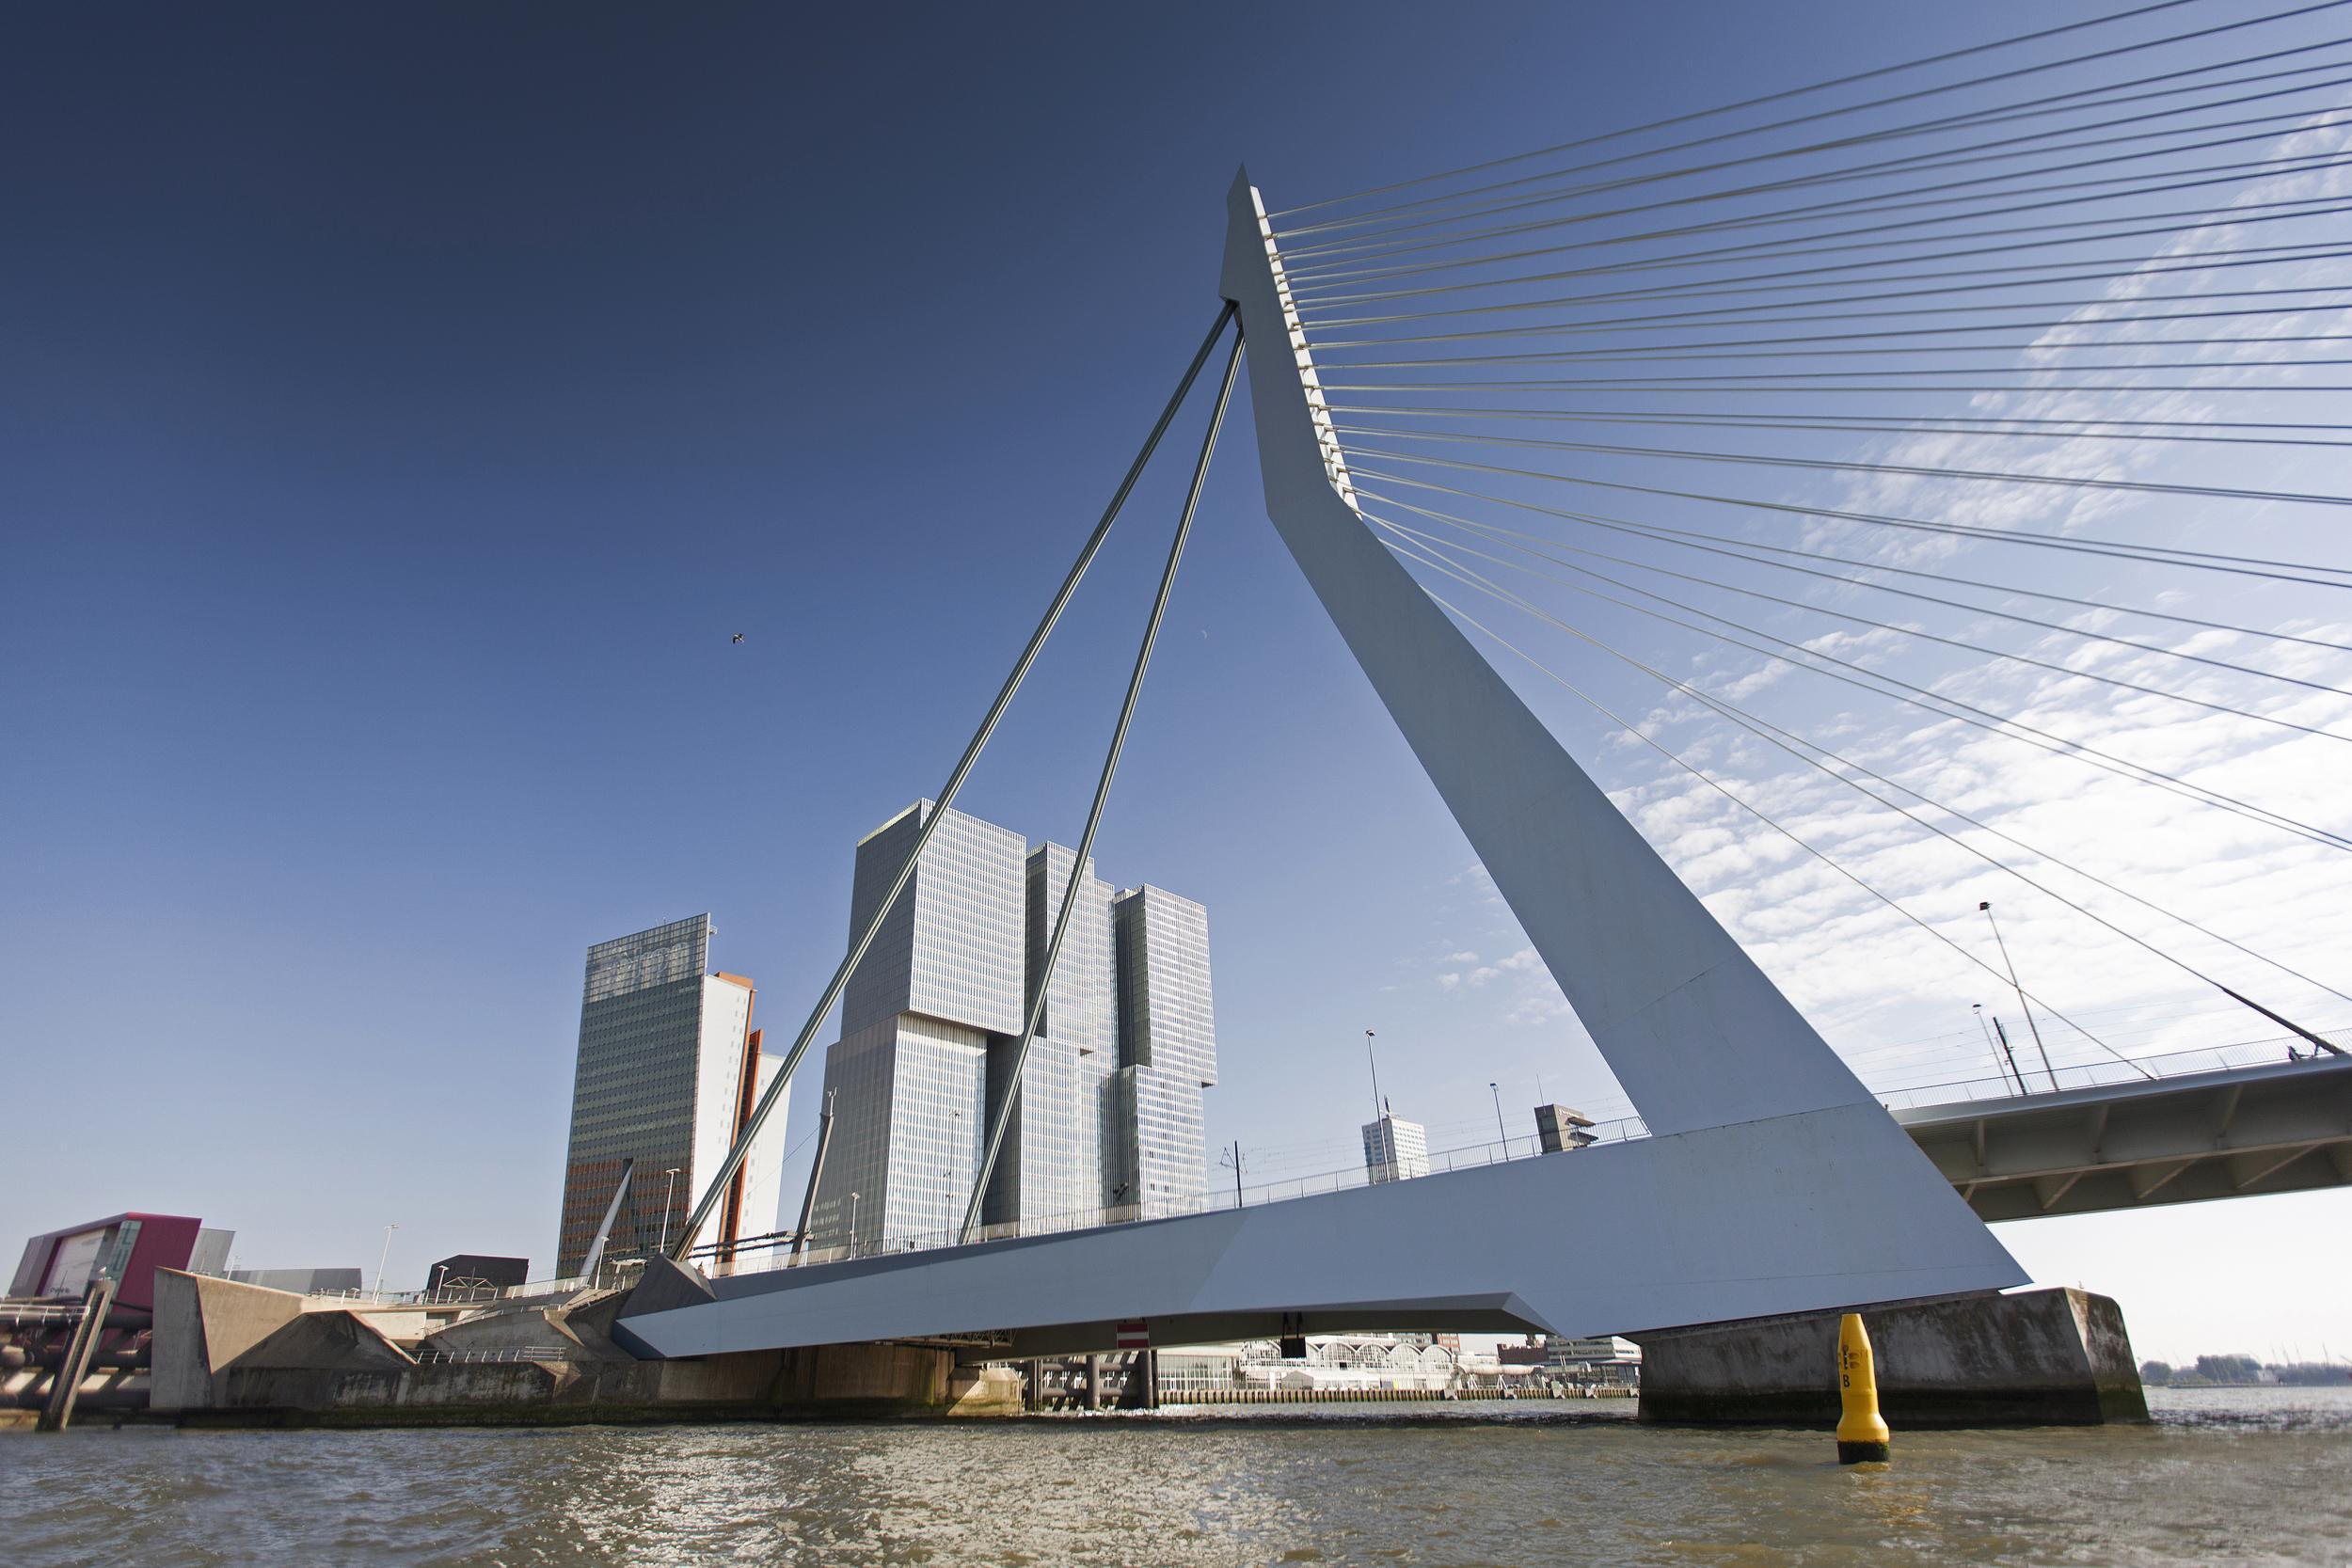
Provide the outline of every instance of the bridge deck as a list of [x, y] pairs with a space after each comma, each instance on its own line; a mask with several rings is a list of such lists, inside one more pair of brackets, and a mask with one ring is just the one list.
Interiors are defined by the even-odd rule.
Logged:
[[2352, 1185], [2352, 1059], [2329, 1057], [2103, 1085], [1996, 1100], [1969, 1101], [1894, 1110], [1896, 1118], [1985, 1221], [2003, 1221]]
[[[1756, 1180], [1783, 1164], [1831, 1159], [1863, 1184], [1899, 1126], [1983, 1220], [2000, 1221], [2352, 1184], [2352, 1059], [2234, 1066], [2007, 1097], [1893, 1108], [1894, 1123], [1856, 1106], [1844, 1134], [1825, 1140], [1807, 1117], [1774, 1118], [1692, 1134], [1652, 1138], [1634, 1121], [1602, 1129], [1609, 1140], [1577, 1154], [1534, 1157], [1531, 1141], [1437, 1154], [1432, 1175], [1376, 1188], [1357, 1172], [1264, 1190], [1204, 1212], [954, 1245], [917, 1245], [855, 1258], [819, 1252], [787, 1268], [750, 1259], [708, 1287], [673, 1278], [631, 1304], [622, 1326], [653, 1354], [680, 1354], [889, 1338], [998, 1336], [1009, 1355], [1107, 1346], [1117, 1319], [1148, 1318], [1155, 1343], [1383, 1327], [1597, 1334], [1963, 1290], [1828, 1194], [1809, 1216], [1754, 1202]], [[1852, 1243], [1839, 1280], [1775, 1275], [1776, 1240], [1817, 1245], [1841, 1233]], [[1573, 1216], [1613, 1212], [1621, 1223], [1585, 1236]]]

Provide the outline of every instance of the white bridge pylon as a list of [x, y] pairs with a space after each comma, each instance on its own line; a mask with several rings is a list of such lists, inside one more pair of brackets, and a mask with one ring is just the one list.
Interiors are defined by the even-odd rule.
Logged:
[[1266, 511], [1338, 630], [1653, 1136], [1634, 1142], [1228, 1212], [707, 1280], [663, 1270], [622, 1313], [621, 1332], [648, 1354], [677, 1355], [904, 1338], [1007, 1334], [1015, 1354], [1109, 1348], [1114, 1323], [1144, 1318], [1160, 1345], [1309, 1328], [1617, 1333], [2010, 1287], [2027, 1277], [1926, 1156], [1365, 525], [1356, 512], [1260, 198], [1243, 171], [1231, 191], [1221, 287], [1243, 325]]
[[[1825, 1278], [1894, 1267], [1961, 1264], [1981, 1268], [1988, 1288], [2019, 1282], [2021, 1272], [1855, 1076], [1359, 516], [1262, 200], [1244, 169], [1230, 193], [1222, 292], [1237, 304], [1246, 337], [1263, 482], [1269, 518], [1625, 1092], [1655, 1134], [1676, 1134], [1774, 1120], [1792, 1140], [1824, 1117], [1857, 1110], [1849, 1150], [1870, 1169], [1871, 1194], [1859, 1233], [1811, 1258], [1777, 1253], [1792, 1268], [1817, 1268]], [[1837, 1176], [1827, 1164], [1814, 1173], [1782, 1168], [1779, 1187], [1718, 1195], [1717, 1201], [1755, 1203], [1759, 1226], [1813, 1203]], [[1670, 1221], [1662, 1212], [1614, 1215], [1629, 1243]]]

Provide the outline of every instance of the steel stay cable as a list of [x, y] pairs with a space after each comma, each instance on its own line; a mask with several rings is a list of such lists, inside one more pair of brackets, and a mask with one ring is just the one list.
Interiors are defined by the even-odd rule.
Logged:
[[[2352, 422], [2302, 422], [2283, 420], [2168, 420], [2098, 415], [2063, 416], [1917, 414], [1878, 415], [1859, 412], [1717, 409], [1680, 410], [1564, 408], [1400, 407], [1390, 405], [1327, 404], [1327, 411], [1378, 415], [1390, 413], [1444, 417], [1673, 420], [1766, 420], [1774, 428], [1811, 428], [1785, 421], [1822, 421], [1840, 430], [1889, 426], [1892, 433], [1999, 434], [1973, 428], [1984, 424], [2065, 425], [2042, 436], [2050, 439], [2076, 437], [2084, 433], [2072, 427], [2087, 425], [2140, 426], [2191, 430], [2265, 429], [2332, 432], [2352, 430]], [[1945, 432], [1941, 425], [1957, 423], [1963, 429]], [[2178, 438], [2155, 434], [2145, 438], [2155, 440]]]
[[[2115, 542], [2040, 535], [1979, 525], [1930, 521], [1844, 510], [1727, 497], [1585, 477], [1573, 477], [1436, 458], [1415, 458], [1426, 466], [1556, 481], [1806, 516], [1820, 516], [1867, 524], [1952, 534], [2009, 544], [2101, 555], [2333, 588], [2352, 588], [2352, 581], [2286, 575], [2263, 568], [2344, 573], [2350, 569], [2187, 550], [2177, 546], [2133, 546]], [[1422, 483], [1406, 476], [1375, 472], [1371, 476], [1411, 485]]]
[[[1637, 569], [1772, 602], [1843, 621], [2049, 672], [2064, 678], [2074, 678], [2174, 701], [2209, 711], [2351, 744], [2352, 736], [2126, 680], [1885, 622], [1665, 568], [1624, 562]], [[1539, 559], [1549, 560], [1633, 593], [1647, 594], [1646, 590], [1551, 556], [1530, 546], [1509, 545]], [[1451, 546], [1504, 564], [1516, 564], [1456, 544]], [[1386, 522], [1382, 525], [1419, 533], [1402, 525]], [[1598, 554], [1563, 546], [1578, 554]], [[2345, 695], [2328, 687], [2330, 694]]]
[[[1543, 420], [1580, 423], [1879, 435], [1943, 435], [2055, 441], [2082, 440], [2131, 441], [2352, 449], [2352, 441], [2302, 437], [2239, 436], [2131, 431], [1953, 429], [1928, 422], [1934, 415], [1905, 423], [1880, 417], [1873, 422], [1855, 422], [1834, 416], [1725, 418], [1667, 412], [1409, 407], [1393, 408], [1375, 405], [1328, 404], [1326, 412], [1375, 416]], [[2078, 421], [2048, 420], [2035, 422], [2074, 424], [2109, 422], [2090, 420]], [[2338, 431], [2352, 430], [2352, 423], [2314, 427]]]
[[[2352, 698], [2352, 690], [2193, 653], [2149, 644], [2033, 617], [1740, 553], [1735, 550], [1659, 538], [1661, 542], [1776, 569], [1944, 606], [1975, 614], [2009, 620], [2091, 641], [2190, 661], [2234, 673], [2279, 681], [2331, 695]], [[1444, 525], [1470, 530], [1522, 549], [1530, 541], [1637, 569], [1834, 616], [1908, 636], [1925, 634], [1708, 578], [1681, 573], [1646, 562], [1593, 550], [1429, 509], [1359, 486], [1357, 494], [1416, 513]], [[2007, 659], [2008, 654], [1963, 642], [1952, 644]], [[1613, 529], [1636, 537], [1654, 537], [1638, 529]], [[2067, 666], [2044, 665], [2063, 671]]]
[[[2105, 612], [2137, 616], [2212, 630], [2306, 645], [2335, 652], [2352, 653], [2352, 645], [2181, 615], [2173, 612], [2109, 603], [1951, 575], [1677, 528], [1540, 506], [1532, 502], [1422, 482], [1416, 486], [1613, 531], [1732, 556], [1759, 564], [1776, 564], [1739, 551], [1760, 551], [1980, 589], [1990, 592], [2040, 598]], [[1430, 516], [1428, 510], [1393, 498], [1377, 498]], [[1369, 496], [1376, 494], [1359, 484], [1357, 493]], [[1351, 476], [1359, 482], [1370, 474], [1360, 472]]]
[[[1822, 276], [1882, 266], [1993, 255], [2011, 251], [2103, 243], [2106, 241], [2330, 216], [2352, 209], [2347, 203], [2297, 212], [2270, 212], [2265, 209], [2312, 206], [2331, 198], [2307, 198], [2218, 207], [2208, 206], [2163, 213], [2000, 228], [1965, 233], [1773, 251], [1794, 241], [1760, 242], [1665, 258], [1638, 259], [1502, 277], [1367, 293], [1315, 295], [1302, 290], [1294, 291], [1302, 311], [1581, 277], [1723, 264], [1750, 260], [1773, 260], [2024, 233], [2042, 237], [1905, 257], [1885, 257], [1793, 269], [1774, 277]], [[2099, 224], [2137, 222], [2149, 217], [2189, 220], [2060, 239], [2048, 238], [2052, 230]], [[2053, 261], [2020, 265], [2051, 267], [2089, 263]], [[2198, 183], [2221, 183], [2243, 177], [2231, 176]]]
[[[1341, 359], [1330, 366], [1336, 372], [1370, 372], [1374, 369], [1450, 369], [1467, 364], [1704, 364], [1727, 359], [1870, 359], [1925, 352], [1923, 346], [1899, 342], [1883, 348], [1777, 348], [1770, 353], [1743, 353], [1724, 348], [1701, 349], [1694, 343], [1675, 348], [1581, 348], [1514, 355], [1449, 355], [1422, 359]], [[2271, 343], [2344, 343], [2352, 339], [2352, 331], [2307, 331], [2294, 335], [2281, 333], [2232, 339], [2085, 339], [2076, 343], [1935, 343], [1933, 351], [1960, 355], [2055, 355], [2061, 353], [2091, 353], [2102, 348], [2230, 348], [2240, 343], [2261, 349]], [[2018, 368], [1979, 363], [1978, 371], [2027, 376], [2038, 372], [2068, 372], [2072, 369], [2135, 369], [2129, 364], [2018, 364]], [[2206, 369], [2234, 369], [2264, 364], [2338, 364], [2342, 359], [2191, 359]], [[1878, 373], [1882, 376], [1918, 376], [1906, 369], [1877, 369], [1851, 373]], [[1739, 381], [1740, 376], [1701, 376], [1701, 381]], [[2163, 359], [2145, 359], [2145, 369], [2165, 369]]]
[[[1844, 278], [1813, 282], [1775, 282], [1779, 278], [1813, 277], [1820, 269], [1807, 268], [1529, 300], [1494, 302], [1368, 316], [1326, 316], [1301, 306], [1302, 325], [1319, 330], [1553, 308], [1643, 302], [1675, 303], [1689, 299], [1835, 289], [1851, 292], [1858, 285], [1984, 277], [1987, 273], [2035, 272], [2090, 265], [2109, 266], [2116, 270], [2069, 273], [2059, 277], [1998, 278], [1971, 283], [1867, 293], [1842, 293], [1836, 300], [1759, 300], [1750, 304], [1720, 306], [1684, 315], [1708, 315], [1879, 300], [2043, 288], [2068, 282], [2101, 281], [2341, 259], [2352, 254], [2352, 246], [2326, 247], [2313, 240], [2274, 245], [2233, 247], [2163, 255], [2086, 259], [2056, 262], [2026, 262], [1892, 274], [1877, 278]], [[2022, 301], [2013, 306], [1986, 308], [2024, 309], [2037, 302]]]
[[[1468, 200], [1480, 194], [1510, 190], [1633, 159], [1610, 159], [1437, 198], [1420, 212], [1396, 214], [1422, 220], [1371, 228], [1349, 221], [1276, 232], [1276, 240], [1307, 239], [1309, 244], [1282, 246], [1285, 256], [1315, 257], [1373, 244], [1392, 236], [1643, 182], [1659, 182], [1731, 166], [1839, 150], [1951, 130], [2113, 107], [2121, 104], [2232, 87], [2265, 83], [2343, 68], [2346, 61], [2329, 61], [2216, 81], [2189, 83], [2148, 92], [2123, 93], [2124, 88], [2344, 47], [2351, 39], [2337, 38], [2106, 86], [2084, 88], [2034, 100], [1727, 160], [1550, 189], [1485, 205], [1440, 210], [1439, 200]], [[2139, 119], [2198, 112], [2244, 99], [2184, 105]], [[1901, 164], [1947, 156], [1951, 150], [1929, 150], [1891, 161]], [[1353, 225], [1359, 231], [1346, 237], [1315, 241], [1315, 233], [1336, 233]], [[2041, 136], [2074, 134], [2095, 126], [2075, 126], [2040, 133]], [[2312, 89], [2310, 84], [2282, 92]]]
[[[1268, 216], [1279, 217], [1345, 203], [1571, 150], [1725, 114], [2075, 31], [2136, 18], [2174, 8], [2187, 0], [2156, 0], [2130, 9], [1826, 80], [1502, 157], [1276, 211]], [[2153, 40], [2146, 40], [2056, 60], [1901, 93], [1720, 135], [1749, 135], [1850, 114], [2152, 49], [2155, 49], [2334, 8], [2344, 0], [2326, 1]], [[1679, 149], [1653, 149], [1647, 156]]]
[[[1606, 333], [1633, 328], [1660, 331], [1724, 329], [1772, 325], [1831, 325], [1871, 320], [1895, 320], [2033, 309], [2082, 309], [2123, 306], [2352, 292], [2352, 280], [2341, 282], [2121, 296], [2107, 295], [2013, 302], [1989, 301], [1943, 306], [1919, 305], [1882, 310], [1840, 310], [1804, 315], [1761, 316], [1731, 321], [1712, 319], [1736, 309], [1762, 309], [1771, 306], [1725, 307], [1685, 312], [1666, 312], [1445, 332], [1404, 334], [1359, 340], [1318, 338], [1312, 341], [1315, 353], [1415, 343]], [[2223, 310], [2130, 314], [2078, 318], [2073, 316], [2024, 322], [1990, 322], [1955, 327], [1912, 329], [1915, 336], [2233, 316], [2300, 314], [2346, 308], [2328, 304], [2280, 305]], [[1892, 332], [1858, 336], [1897, 336]]]
[[[1662, 595], [1637, 589], [1629, 590], [1753, 635], [1789, 651], [1778, 652], [1534, 568], [1509, 562], [1517, 569], [1599, 600], [1827, 678], [1932, 713], [1942, 720], [1964, 723], [2142, 784], [2150, 785], [2339, 850], [2352, 851], [2352, 840], [2255, 804], [2069, 738], [1824, 652]], [[1818, 659], [1839, 670], [1822, 669], [1804, 659]], [[1580, 568], [1570, 568], [1596, 578], [1603, 575]]]
[[[1423, 590], [1438, 605], [1523, 659], [1616, 724], [1781, 834], [1977, 966], [1999, 977], [2002, 973], [1856, 874], [1712, 777], [1688, 762], [1512, 642], [1424, 586]], [[2028, 997], [2114, 1057], [2153, 1078], [2146, 1070], [2028, 991]]]
[[[2212, 207], [2159, 214], [2121, 214], [2101, 217], [2072, 217], [2045, 223], [2006, 226], [1950, 234], [1904, 234], [1908, 231], [1984, 218], [2131, 200], [2139, 198], [2325, 171], [2352, 161], [2341, 147], [2327, 152], [2201, 166], [2194, 179], [2167, 179], [2099, 197], [2068, 196], [1988, 207], [1977, 211], [1820, 230], [1679, 252], [1619, 265], [1618, 271], [1723, 264], [1747, 259], [1823, 254], [2015, 233], [2051, 234], [2054, 230], [2135, 221], [2146, 217], [2205, 214], [2207, 223], [2222, 222]], [[1329, 302], [1331, 285], [1354, 287], [1517, 261], [1648, 244], [1718, 230], [1723, 226], [1704, 225], [1597, 237], [1567, 244], [1360, 272], [1341, 277], [1290, 279], [1295, 297], [1302, 301]], [[2045, 241], [2051, 245], [2087, 244], [2119, 235], [2088, 235]], [[2331, 198], [2312, 197], [2245, 205], [2262, 207], [2305, 204]], [[1816, 240], [1854, 241], [1851, 244], [1815, 245]], [[1540, 274], [1523, 282], [1573, 274]]]
[[2000, 371], [1980, 367], [1939, 367], [1931, 370], [1792, 373], [1778, 380], [1807, 382], [1803, 386], [1776, 384], [1771, 372], [1759, 372], [1752, 375], [1590, 377], [1551, 381], [1516, 381], [1442, 385], [1405, 383], [1353, 384], [1323, 382], [1323, 390], [1372, 393], [1607, 388], [1620, 395], [1684, 393], [1688, 383], [1741, 383], [1712, 388], [1743, 393], [1799, 393], [1806, 396], [1946, 392], [2032, 393], [2075, 391], [2248, 393], [2352, 393], [2352, 384], [2314, 383], [2167, 383], [2123, 382], [1953, 383], [1823, 388], [1810, 383], [1874, 373], [1901, 374], [1997, 373], [2044, 376], [2064, 372], [2164, 369], [2238, 369], [2258, 366], [2352, 365], [2352, 359], [2313, 359], [2065, 367], [2045, 371]]
[[[1679, 207], [1862, 182], [1882, 181], [2025, 157], [2183, 137], [2227, 129], [2240, 134], [1860, 195], [1678, 226], [1655, 233], [1666, 237], [1791, 223], [1811, 217], [1861, 215], [2156, 178], [2142, 172], [2000, 189], [2045, 174], [2098, 168], [2290, 135], [2317, 127], [2301, 124], [2316, 117], [2341, 113], [2347, 105], [2330, 103], [2185, 126], [2061, 143], [2028, 135], [1772, 181], [1430, 237], [1397, 245], [1364, 245], [1283, 252], [1286, 276], [1304, 285], [1379, 275], [1368, 262]], [[2155, 111], [2074, 129], [2088, 130], [2340, 87], [2352, 82], [2347, 76], [2228, 99], [2180, 110]], [[1967, 196], [1933, 195], [1993, 186]], [[1590, 187], [1595, 193], [1640, 182]], [[1484, 257], [1450, 264], [1477, 264]]]
[[[1934, 714], [1938, 719], [1964, 723], [2139, 783], [2143, 783], [2334, 848], [2352, 850], [2352, 840], [2113, 753], [1880, 672], [1823, 651], [1647, 591], [1629, 590], [1767, 641], [1787, 652], [1779, 652], [1533, 568], [1516, 567], [1589, 596], [1791, 666]], [[1804, 660], [1817, 660], [1838, 668], [1826, 670]], [[1577, 568], [1584, 576], [1597, 578], [1601, 575]]]
[[1072, 865], [1041, 970], [1034, 980], [1036, 990], [1013, 1053], [1009, 1078], [998, 1114], [990, 1119], [984, 1152], [961, 1226], [960, 1241], [968, 1243], [977, 1225], [1007, 1132], [1021, 1103], [1026, 1060], [1044, 1016], [1055, 969], [1085, 887], [1090, 854], [1164, 619], [1232, 390], [1241, 367], [1245, 334], [1237, 329], [1217, 396], [1214, 404], [1183, 508]]
[[932, 815], [925, 820], [889, 891], [878, 904], [862, 935], [853, 942], [768, 1087], [760, 1097], [688, 1220], [671, 1257], [681, 1259], [740, 1167], [756, 1134], [791, 1082], [794, 1072], [912, 876], [930, 839], [989, 740], [1097, 553], [1147, 464], [1237, 307], [1228, 300], [1222, 308], [1081, 551], [940, 793]]
[[[2131, 347], [2191, 348], [2342, 341], [2352, 338], [2348, 333], [2282, 334], [2205, 337], [2084, 338], [2080, 340], [1920, 344], [1917, 340], [1995, 330], [2011, 324], [2027, 329], [2068, 330], [2112, 325], [2108, 320], [2088, 319], [2042, 324], [2028, 323], [1824, 334], [1753, 340], [1727, 340], [1717, 343], [1640, 344], [1620, 348], [1559, 348], [1515, 353], [1466, 356], [1430, 356], [1391, 360], [1335, 357], [1327, 362], [1333, 372], [1480, 365], [1676, 362], [1752, 358], [1781, 359], [1857, 357], [1926, 352], [2041, 354]], [[2207, 317], [2301, 315], [2344, 310], [2344, 306], [2325, 306], [2284, 310], [2267, 309], [2201, 313]], [[1903, 340], [1886, 346], [1804, 349], [1787, 346], [1809, 342], [1834, 343], [1887, 339]], [[2198, 312], [2172, 317], [2117, 318], [2122, 325], [2137, 320], [2196, 319]], [[1389, 346], [1384, 342], [1343, 345], [1349, 348]]]
[[2309, 985], [2351, 1003], [2352, 997], [2201, 924], [1883, 775], [1665, 673], [1551, 615], [1470, 568], [1449, 574], [1507, 605], [1554, 626], [1668, 687], [1688, 695], [1745, 730], [1886, 810], [1890, 810], [2216, 990], [2242, 1001], [2217, 979], [1904, 806], [1868, 790], [1809, 754], [1813, 751], [1901, 792], [1932, 808], [2012, 845], [2042, 861], [2091, 882]]
[[[1343, 434], [1437, 441], [1464, 446], [1491, 446], [1825, 470], [1902, 474], [1907, 476], [2185, 496], [2212, 499], [2237, 499], [2266, 503], [2289, 502], [2330, 506], [2352, 505], [2352, 496], [2260, 490], [2251, 487], [2190, 485], [2168, 483], [1883, 463], [1708, 451], [1695, 449], [1670, 449], [1460, 433], [1376, 430], [1353, 425], [1334, 425], [1334, 430]], [[1387, 460], [1413, 461], [1412, 455], [1339, 443], [1343, 451]]]

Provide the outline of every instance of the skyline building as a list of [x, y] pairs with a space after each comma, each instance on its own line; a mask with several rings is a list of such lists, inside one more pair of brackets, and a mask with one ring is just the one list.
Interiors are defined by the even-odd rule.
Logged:
[[1120, 1065], [1114, 1090], [1114, 1125], [1120, 1132], [1107, 1203], [1115, 1207], [1136, 1206], [1139, 1216], [1169, 1212], [1173, 1204], [1200, 1191], [1205, 1180], [1203, 1089], [1216, 1083], [1215, 1037], [1205, 909], [1196, 902], [1148, 884], [1120, 895], [1112, 907], [1118, 974]]
[[1370, 1180], [1375, 1184], [1426, 1176], [1429, 1169], [1425, 1131], [1421, 1124], [1399, 1118], [1386, 1111], [1378, 1119], [1362, 1127], [1365, 1164]]
[[[841, 1037], [828, 1049], [824, 1087], [834, 1096], [834, 1131], [809, 1224], [820, 1245], [941, 1243], [960, 1228], [984, 1150], [989, 1118], [1001, 1114], [1012, 1088], [1013, 1055], [1066, 891], [1075, 878], [1080, 890], [980, 1215], [984, 1225], [1037, 1229], [1098, 1222], [1104, 1209], [1169, 1212], [1205, 1187], [1201, 1088], [1215, 1081], [1215, 1040], [1205, 910], [1194, 902], [1148, 885], [1118, 895], [1073, 853], [950, 809], [845, 992]], [[926, 799], [910, 806], [859, 842], [852, 879], [851, 936], [864, 927], [936, 805]]]
[[[747, 977], [707, 970], [711, 917], [705, 913], [592, 945], [587, 956], [555, 1271], [567, 1277], [581, 1268], [628, 1161], [636, 1162], [629, 1191], [607, 1244], [619, 1251], [646, 1251], [670, 1242], [701, 1194], [700, 1182], [721, 1164], [754, 1103], [772, 1080], [780, 1059], [760, 1055], [758, 1033], [749, 1027], [756, 990]], [[726, 1242], [776, 1229], [782, 1171], [771, 1136], [755, 1144], [705, 1239]], [[783, 1128], [783, 1104], [771, 1126]]]

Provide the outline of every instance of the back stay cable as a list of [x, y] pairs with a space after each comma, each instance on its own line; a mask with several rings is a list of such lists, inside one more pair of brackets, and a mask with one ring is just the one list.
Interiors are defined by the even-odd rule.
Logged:
[[1024, 650], [941, 791], [896, 878], [845, 957], [789, 1051], [687, 1220], [668, 1256], [681, 1261], [691, 1253], [696, 1233], [718, 1205], [758, 1132], [786, 1091], [799, 1065], [913, 876], [923, 852], [1091, 563], [1138, 479], [1237, 308], [1231, 301], [1225, 303]]
[[1087, 878], [1088, 862], [1164, 616], [1241, 362], [1243, 333], [1237, 330], [1180, 517], [1073, 863], [1041, 974], [1033, 977], [1034, 992], [1014, 1053], [1011, 1072], [1002, 1103], [989, 1130], [984, 1157], [977, 1176], [959, 1235], [960, 1243], [971, 1242], [1008, 1129], [1020, 1103], [1025, 1063], [1044, 1014], [1054, 972]]

